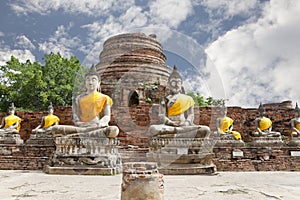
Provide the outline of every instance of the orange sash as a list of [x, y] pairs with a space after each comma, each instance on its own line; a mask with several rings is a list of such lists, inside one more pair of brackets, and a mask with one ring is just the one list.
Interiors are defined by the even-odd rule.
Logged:
[[111, 107], [113, 103], [111, 98], [108, 96], [98, 92], [94, 92], [94, 93], [89, 94], [80, 98], [79, 103], [81, 114], [79, 117], [81, 122], [88, 122], [92, 120], [101, 113], [101, 112], [105, 107], [108, 103]]

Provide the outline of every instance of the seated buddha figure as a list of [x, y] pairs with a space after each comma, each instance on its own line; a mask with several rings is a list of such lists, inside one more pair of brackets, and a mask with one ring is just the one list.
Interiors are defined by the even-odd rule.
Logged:
[[297, 103], [296, 102], [296, 106], [294, 112], [295, 116], [292, 120], [291, 118], [291, 126], [293, 131], [292, 133], [292, 137], [296, 137], [300, 138], [300, 110]]
[[52, 129], [52, 133], [54, 137], [65, 136], [87, 136], [100, 137], [105, 136], [109, 138], [114, 138], [118, 135], [119, 131], [118, 127], [114, 126], [108, 126], [111, 118], [111, 107], [113, 103], [111, 98], [108, 96], [99, 92], [101, 80], [93, 64], [90, 70], [85, 77], [85, 89], [80, 95], [76, 97], [72, 109], [73, 115], [73, 119], [75, 126], [69, 125], [55, 125]]
[[51, 133], [52, 128], [54, 125], [58, 125], [58, 124], [60, 120], [57, 116], [53, 114], [54, 110], [52, 103], [48, 106], [48, 115], [43, 117], [40, 125], [38, 125], [34, 130], [33, 128], [32, 133]]
[[15, 108], [13, 103], [12, 103], [8, 110], [9, 115], [5, 117], [2, 118], [2, 122], [0, 126], [0, 136], [2, 136], [12, 134], [19, 134], [19, 131], [21, 127], [21, 118], [15, 115]]
[[231, 118], [226, 116], [227, 112], [227, 108], [223, 105], [223, 107], [221, 109], [221, 115], [222, 117], [217, 119], [217, 123], [216, 123], [218, 134], [222, 139], [222, 135], [223, 136], [230, 134], [233, 135], [234, 139], [239, 140], [241, 140], [241, 134], [239, 132], [235, 131], [233, 131], [233, 124], [234, 120]]
[[168, 85], [170, 92], [167, 96], [162, 98], [159, 109], [159, 120], [161, 124], [157, 125], [150, 125], [148, 132], [151, 136], [155, 137], [168, 138], [203, 138], [209, 135], [211, 129], [207, 126], [201, 125], [195, 125], [193, 121], [194, 121], [194, 105], [195, 103], [192, 97], [182, 93], [183, 89], [182, 84], [182, 78], [177, 69], [175, 64], [173, 71], [170, 75], [168, 81]]
[[263, 116], [265, 111], [261, 103], [258, 109], [259, 111], [259, 117], [255, 119], [255, 123], [257, 131], [252, 134], [252, 136], [257, 137], [263, 136], [264, 137], [277, 137], [281, 135], [279, 132], [276, 132], [272, 131], [272, 121], [268, 118]]

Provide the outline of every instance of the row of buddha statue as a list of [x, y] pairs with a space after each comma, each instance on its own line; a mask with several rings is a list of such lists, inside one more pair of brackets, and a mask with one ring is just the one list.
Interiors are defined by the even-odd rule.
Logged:
[[[251, 134], [251, 136], [256, 137], [261, 137], [259, 136], [268, 137], [277, 137], [281, 136], [281, 133], [273, 131], [272, 130], [272, 122], [270, 118], [264, 116], [265, 110], [262, 104], [260, 104], [258, 109], [259, 113], [259, 118], [258, 116], [255, 120], [256, 131]], [[233, 124], [234, 120], [231, 118], [226, 116], [227, 110], [227, 108], [223, 106], [221, 109], [221, 115], [222, 117], [217, 119], [217, 129], [218, 134], [222, 135], [227, 134], [232, 134], [235, 139], [237, 140], [241, 140], [241, 135], [238, 131], [233, 131]], [[291, 120], [291, 126], [293, 131], [291, 135], [293, 137], [298, 137], [300, 132], [299, 133], [300, 127], [300, 110], [297, 103], [296, 102], [295, 112], [294, 110], [295, 116], [296, 117]]]
[[[52, 104], [48, 107], [49, 114], [42, 118], [42, 123], [32, 130], [32, 134], [49, 133], [56, 137], [66, 136], [73, 137], [85, 135], [90, 135], [111, 138], [116, 138], [119, 132], [118, 126], [108, 126], [111, 118], [111, 113], [112, 99], [108, 96], [99, 92], [101, 83], [100, 78], [93, 65], [91, 69], [85, 76], [85, 88], [80, 95], [76, 97], [74, 106], [73, 104], [73, 114], [74, 126], [70, 125], [58, 125], [60, 119], [52, 113], [54, 110]], [[8, 135], [18, 135], [21, 127], [21, 118], [15, 115], [15, 108], [13, 102], [8, 111], [10, 115], [3, 117], [0, 129], [0, 137]]]
[[[15, 108], [14, 103], [12, 103], [8, 110], [9, 115], [5, 117], [2, 118], [2, 122], [0, 128], [0, 136], [3, 136], [7, 134], [19, 134], [20, 129], [21, 127], [21, 123], [22, 119], [19, 117], [15, 115]], [[60, 121], [59, 117], [53, 114], [54, 110], [54, 109], [51, 102], [48, 108], [48, 115], [43, 117], [42, 118], [41, 124], [39, 124], [36, 128], [32, 130], [32, 133], [51, 133], [51, 130], [53, 126], [58, 125], [59, 121]]]
[[[46, 133], [52, 133], [53, 137], [59, 137], [64, 136], [71, 137], [93, 135], [93, 136], [106, 137], [112, 139], [118, 136], [119, 130], [117, 126], [109, 126], [111, 115], [111, 109], [113, 102], [110, 97], [100, 92], [100, 86], [101, 80], [93, 65], [85, 77], [85, 90], [75, 98], [75, 105], [73, 105], [73, 116], [74, 126], [70, 125], [59, 125], [59, 118], [53, 114], [54, 110], [52, 104], [48, 107], [48, 115], [42, 118], [41, 124], [31, 131], [33, 134]], [[182, 78], [175, 65], [173, 71], [169, 77], [168, 82], [170, 93], [161, 99], [159, 107], [159, 120], [160, 124], [150, 126], [148, 132], [152, 137], [167, 138], [205, 138], [209, 136], [211, 132], [209, 127], [204, 125], [194, 125], [194, 100], [189, 96], [183, 93]], [[261, 103], [259, 109], [260, 116], [255, 119], [256, 131], [251, 135], [254, 137], [278, 137], [281, 133], [272, 131], [272, 121], [268, 118], [264, 116], [264, 109]], [[21, 118], [15, 115], [15, 108], [13, 102], [8, 110], [9, 116], [3, 117], [0, 129], [0, 137], [9, 134], [18, 134], [21, 126]], [[221, 137], [227, 135], [236, 140], [242, 140], [240, 133], [233, 130], [233, 119], [226, 116], [227, 110], [225, 106], [221, 107], [221, 117], [217, 119], [217, 135]], [[295, 112], [295, 117], [291, 121], [291, 126], [293, 130], [292, 137], [300, 137], [300, 109], [296, 103]]]

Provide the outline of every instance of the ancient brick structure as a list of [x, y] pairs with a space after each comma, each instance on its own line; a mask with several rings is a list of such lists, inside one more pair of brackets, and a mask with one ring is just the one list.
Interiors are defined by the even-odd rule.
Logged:
[[[149, 137], [146, 133], [150, 124], [158, 124], [158, 105], [159, 97], [165, 96], [167, 80], [172, 69], [165, 64], [166, 57], [163, 53], [162, 45], [156, 40], [155, 35], [147, 35], [140, 33], [131, 33], [118, 35], [110, 38], [103, 44], [103, 50], [100, 55], [100, 61], [96, 66], [98, 72], [101, 76], [102, 81], [101, 86], [102, 92], [112, 97], [114, 101], [111, 124], [119, 127], [120, 151], [123, 161], [146, 161], [146, 155], [149, 145]], [[291, 151], [300, 151], [299, 147], [289, 147], [284, 144], [282, 148], [276, 147], [272, 148], [256, 147], [249, 146], [252, 140], [249, 134], [255, 130], [255, 125], [254, 121], [258, 114], [257, 108], [228, 107], [227, 116], [234, 119], [234, 130], [240, 132], [247, 146], [234, 149], [231, 147], [214, 147], [215, 158], [214, 161], [219, 171], [226, 170], [292, 170], [299, 169], [300, 163], [300, 156], [291, 157]], [[21, 145], [11, 144], [0, 144], [0, 169], [40, 169], [53, 153], [55, 146], [50, 144], [26, 143]], [[264, 105], [266, 111], [265, 116], [269, 117], [273, 123], [273, 130], [281, 133], [286, 144], [290, 139], [290, 121], [294, 116], [293, 109], [290, 101], [280, 103]], [[17, 112], [16, 115], [22, 118], [22, 127], [20, 131], [21, 138], [25, 141], [29, 139], [31, 131], [40, 124], [41, 120], [47, 113], [43, 112], [34, 113], [30, 112]], [[213, 107], [195, 107], [195, 124], [208, 125], [212, 131], [216, 131], [216, 120], [220, 113], [219, 108]], [[73, 125], [72, 118], [72, 107], [56, 107], [54, 113], [61, 119], [60, 124], [69, 125]], [[235, 150], [242, 151], [244, 156], [238, 157], [234, 157], [232, 154]], [[0, 113], [0, 119], [6, 115], [6, 113]]]
[[163, 175], [158, 172], [157, 163], [153, 162], [128, 162], [123, 165], [122, 187], [121, 196], [121, 200], [141, 199], [154, 200], [164, 200], [164, 186]]
[[114, 106], [130, 106], [139, 104], [139, 99], [142, 99], [143, 97], [138, 88], [142, 87], [146, 84], [153, 83], [160, 83], [160, 85], [166, 85], [171, 69], [165, 63], [166, 57], [163, 53], [163, 50], [161, 45], [156, 39], [155, 35], [148, 36], [142, 33], [128, 33], [126, 34], [117, 35], [106, 40], [103, 45], [103, 50], [100, 54], [100, 61], [96, 66], [97, 70], [101, 76], [102, 83], [101, 84], [101, 88], [102, 92], [112, 97], [114, 101]]
[[[113, 118], [110, 125], [117, 125], [120, 129], [121, 142], [125, 145], [129, 144], [142, 146], [143, 143], [147, 144], [147, 141], [141, 141], [140, 138], [148, 138], [145, 134], [147, 127], [151, 124], [158, 124], [157, 114], [158, 116], [158, 105], [152, 105], [146, 103], [146, 104], [129, 107], [125, 106], [112, 109]], [[254, 121], [258, 114], [257, 108], [228, 107], [227, 116], [228, 116], [234, 119], [234, 130], [240, 132], [245, 142], [249, 142], [250, 138], [248, 137], [249, 133], [255, 130], [255, 125]], [[277, 103], [270, 106], [265, 106], [266, 110], [266, 114], [265, 115], [271, 119], [273, 123], [273, 130], [280, 132], [288, 139], [291, 132], [290, 121], [294, 116], [294, 109], [281, 103]], [[43, 116], [47, 114], [46, 112], [18, 112], [15, 114], [24, 120], [21, 122], [22, 126], [20, 131], [21, 137], [25, 140], [29, 138], [31, 130], [38, 126]], [[209, 126], [212, 130], [216, 130], [216, 119], [219, 114], [219, 109], [215, 107], [195, 107], [194, 111], [195, 113], [195, 124], [201, 124]], [[73, 125], [72, 118], [72, 109], [69, 105], [65, 107], [59, 107], [55, 108], [55, 113], [60, 119], [60, 124]], [[132, 138], [133, 136], [140, 136], [139, 141]], [[6, 113], [0, 113], [0, 118], [1, 118], [7, 115]]]
[[[22, 119], [21, 126], [20, 134], [22, 139], [24, 140], [28, 140], [30, 136], [31, 131], [35, 128], [41, 123], [42, 117], [47, 115], [49, 113], [45, 112], [16, 112], [16, 115]], [[69, 125], [73, 123], [71, 119], [72, 114], [72, 110], [71, 106], [63, 106], [65, 107], [61, 107], [55, 108], [55, 112], [59, 113], [60, 123], [61, 124]], [[7, 113], [0, 113], [0, 119], [1, 119], [7, 115]]]
[[[15, 144], [0, 143], [0, 169], [11, 169], [38, 170], [36, 169], [42, 170], [43, 168], [55, 151], [55, 147], [54, 140], [50, 138], [46, 138], [41, 140], [29, 141], [31, 131], [40, 124], [43, 116], [48, 114], [45, 112], [35, 112], [37, 113], [29, 112], [18, 112], [15, 114], [22, 119], [20, 133], [21, 137], [24, 141], [24, 143], [19, 145]], [[59, 114], [60, 119], [62, 124], [71, 124], [71, 107], [60, 107], [55, 109]], [[0, 113], [0, 119], [8, 114], [7, 113]]]
[[214, 147], [215, 158], [213, 161], [219, 171], [300, 171], [300, 156], [292, 156], [292, 151], [299, 152], [299, 147], [287, 147], [287, 146], [279, 148], [277, 147], [253, 147], [248, 146], [244, 147], [235, 148], [225, 147]]
[[[235, 120], [234, 125], [234, 129], [240, 132], [247, 146], [238, 148], [244, 152], [244, 156], [235, 158], [231, 155], [235, 148], [227, 147], [214, 147], [215, 158], [214, 161], [218, 171], [229, 170], [235, 171], [236, 170], [292, 170], [299, 169], [300, 163], [300, 156], [291, 157], [291, 151], [300, 151], [298, 147], [290, 147], [285, 145], [281, 148], [276, 147], [272, 148], [254, 147], [249, 146], [251, 139], [248, 135], [250, 132], [255, 130], [255, 126], [254, 121], [258, 114], [258, 110], [254, 108], [229, 107], [227, 115]], [[120, 129], [119, 140], [120, 138], [120, 152], [124, 161], [146, 161], [146, 155], [148, 148], [149, 137], [145, 134], [149, 125], [158, 123], [157, 115], [158, 113], [158, 105], [145, 104], [131, 107], [120, 107], [117, 109], [113, 109], [113, 116], [112, 125], [117, 125]], [[6, 145], [2, 144], [0, 154], [1, 169], [40, 169], [42, 165], [54, 151], [54, 145], [44, 146], [24, 143], [26, 144], [19, 146], [11, 144]], [[289, 136], [291, 132], [289, 121], [294, 117], [293, 108], [285, 103], [279, 103], [266, 106], [266, 116], [272, 119], [273, 123], [273, 130], [281, 132], [284, 136], [284, 142], [286, 143], [290, 140]], [[23, 119], [20, 132], [23, 139], [28, 139], [32, 129], [39, 125], [41, 118], [47, 113], [41, 112], [36, 113], [24, 112], [17, 112], [16, 114]], [[218, 109], [214, 107], [195, 107], [195, 123], [207, 125], [213, 130], [215, 130], [215, 120], [219, 113]], [[61, 120], [60, 124], [73, 124], [71, 117], [72, 113], [71, 107], [57, 107], [54, 112]], [[6, 113], [0, 113], [0, 118], [6, 115]], [[265, 157], [265, 159], [260, 158]]]
[[42, 170], [45, 164], [53, 153], [55, 149], [54, 145], [42, 145], [36, 144], [32, 145], [28, 144], [24, 145], [24, 144], [19, 145], [13, 144], [0, 144], [0, 169], [21, 170]]

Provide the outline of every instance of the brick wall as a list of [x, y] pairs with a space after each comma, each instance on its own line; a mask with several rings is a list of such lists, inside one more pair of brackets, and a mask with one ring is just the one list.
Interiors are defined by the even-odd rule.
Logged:
[[[41, 122], [42, 117], [48, 114], [47, 112], [16, 112], [16, 115], [22, 119], [21, 126], [20, 134], [22, 139], [25, 140], [29, 139], [31, 131], [38, 126]], [[67, 106], [63, 107], [59, 107], [55, 108], [54, 114], [60, 117], [60, 124], [64, 124], [66, 125], [73, 124], [72, 119], [71, 121], [72, 114], [72, 110], [71, 106]], [[0, 113], [0, 119], [2, 120], [3, 117], [7, 116], [7, 113]]]
[[3, 170], [9, 169], [10, 170], [41, 170], [52, 154], [53, 154], [55, 147], [54, 145], [30, 145], [24, 144], [20, 145], [12, 144], [0, 144], [0, 169]]
[[[227, 147], [214, 147], [215, 158], [214, 161], [219, 171], [254, 171], [277, 170], [300, 170], [300, 157], [290, 157], [290, 151], [295, 150], [300, 152], [299, 148], [285, 146], [281, 148], [275, 147], [270, 149], [259, 147], [251, 147], [247, 146], [239, 149], [244, 152], [244, 156], [240, 158], [233, 158], [232, 155], [233, 148]], [[113, 109], [111, 125], [117, 125], [120, 130], [119, 138], [121, 142], [122, 155], [129, 158], [133, 155], [145, 155], [145, 149], [147, 149], [149, 136], [146, 133], [149, 125], [158, 123], [158, 105], [145, 104], [133, 107], [118, 107]], [[1, 169], [41, 169], [44, 164], [52, 154], [55, 148], [55, 145], [31, 145], [26, 143], [19, 146], [11, 144], [0, 144], [0, 163]], [[227, 115], [235, 120], [234, 125], [234, 130], [239, 131], [246, 143], [251, 139], [247, 136], [251, 131], [255, 131], [254, 119], [259, 115], [257, 109], [236, 107], [229, 107]], [[281, 132], [285, 136], [288, 142], [290, 131], [291, 133], [289, 120], [294, 117], [293, 108], [281, 107], [276, 104], [269, 106], [266, 110], [266, 114], [273, 122], [273, 130]], [[19, 112], [15, 114], [23, 119], [20, 133], [22, 138], [25, 140], [29, 138], [31, 130], [40, 124], [41, 118], [47, 114], [46, 112]], [[215, 107], [195, 107], [195, 124], [201, 124], [209, 126], [212, 130], [216, 130], [216, 119], [219, 115], [219, 110]], [[59, 116], [60, 120], [60, 124], [70, 125], [74, 124], [71, 119], [72, 113], [72, 109], [69, 105], [68, 107], [59, 107], [55, 108], [55, 115]], [[0, 118], [6, 115], [6, 113], [0, 113]], [[138, 158], [144, 161], [145, 158]]]
[[[152, 124], [158, 124], [158, 105], [145, 104], [132, 107], [121, 107], [113, 108], [112, 115], [111, 125], [117, 125], [120, 129], [120, 138], [124, 145], [130, 144], [135, 145], [142, 145], [143, 142], [148, 142], [144, 139], [149, 137], [146, 134], [148, 126]], [[245, 142], [250, 142], [249, 133], [256, 130], [254, 121], [258, 114], [258, 110], [254, 108], [228, 107], [227, 112], [227, 116], [234, 119], [234, 126], [233, 130], [240, 132]], [[275, 104], [267, 107], [265, 115], [271, 119], [273, 123], [273, 130], [280, 132], [288, 139], [291, 132], [290, 124], [290, 120], [294, 117], [293, 108], [281, 107], [277, 105], [281, 104]], [[22, 126], [20, 131], [21, 137], [25, 140], [29, 138], [32, 129], [33, 129], [39, 125], [43, 116], [47, 115], [47, 112], [18, 112], [15, 114], [23, 119]], [[194, 120], [195, 124], [200, 124], [209, 126], [213, 132], [216, 130], [216, 119], [219, 115], [219, 109], [216, 107], [195, 107], [195, 118]], [[60, 118], [60, 124], [69, 125], [73, 125], [72, 119], [72, 109], [70, 105], [65, 107], [59, 107], [55, 108], [54, 114]], [[6, 113], [0, 113], [0, 119], [6, 115]]]
[[[280, 147], [282, 148], [274, 147], [244, 147], [236, 149], [228, 147], [214, 147], [215, 158], [213, 161], [219, 171], [300, 171], [300, 156], [291, 156], [291, 151], [300, 151], [299, 147]], [[243, 156], [233, 156], [233, 151], [239, 151], [243, 152]]]

